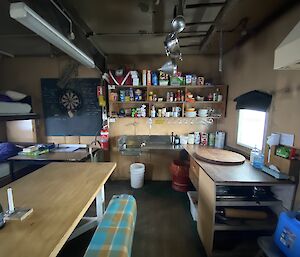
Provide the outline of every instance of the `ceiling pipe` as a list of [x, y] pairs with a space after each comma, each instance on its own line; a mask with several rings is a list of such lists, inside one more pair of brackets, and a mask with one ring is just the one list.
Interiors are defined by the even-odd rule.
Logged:
[[73, 24], [71, 19], [58, 5], [54, 0], [50, 0], [50, 1], [56, 8], [68, 21], [70, 25], [69, 24], [70, 28], [70, 31], [68, 37], [70, 40], [74, 40], [75, 38], [75, 34], [73, 32]]
[[219, 47], [219, 72], [223, 72], [223, 32], [222, 27], [220, 31], [219, 34], [220, 32]]
[[3, 55], [8, 57], [13, 58], [16, 56], [8, 52], [1, 50], [0, 51], [0, 55]]

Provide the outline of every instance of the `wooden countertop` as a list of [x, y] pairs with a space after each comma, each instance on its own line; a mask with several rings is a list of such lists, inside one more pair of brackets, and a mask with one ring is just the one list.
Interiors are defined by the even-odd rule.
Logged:
[[0, 255], [14, 257], [37, 257], [56, 256], [75, 228], [93, 201], [100, 190], [116, 167], [116, 163], [51, 163], [28, 175], [0, 189], [0, 201], [4, 208], [7, 208], [6, 190], [9, 185], [13, 188], [15, 207], [22, 207], [33, 208], [33, 212], [29, 217], [22, 221], [8, 221], [5, 226], [0, 232]]
[[204, 146], [194, 145], [184, 145], [184, 148], [189, 154], [205, 172], [216, 184], [220, 184], [224, 185], [229, 184], [244, 184], [248, 183], [252, 185], [256, 183], [259, 184], [293, 184], [293, 182], [289, 180], [278, 180], [267, 174], [260, 171], [256, 169], [246, 160], [244, 164], [238, 165], [231, 165], [233, 166], [211, 164], [200, 160], [196, 158], [194, 154], [196, 149]]

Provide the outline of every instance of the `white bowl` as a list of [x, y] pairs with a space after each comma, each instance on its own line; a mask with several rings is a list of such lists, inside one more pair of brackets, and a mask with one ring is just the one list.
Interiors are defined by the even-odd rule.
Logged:
[[185, 113], [185, 117], [192, 118], [196, 117], [197, 115], [196, 111], [192, 112], [187, 112]]
[[198, 112], [198, 116], [201, 117], [207, 117], [208, 115], [208, 110], [206, 109], [199, 109]]

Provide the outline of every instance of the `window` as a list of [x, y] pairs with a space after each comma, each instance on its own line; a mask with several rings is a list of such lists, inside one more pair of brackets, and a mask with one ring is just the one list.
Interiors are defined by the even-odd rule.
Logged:
[[266, 116], [266, 112], [261, 111], [257, 111], [244, 109], [240, 109], [239, 112], [238, 128], [237, 139], [237, 144], [241, 145], [248, 148], [254, 148], [255, 146], [260, 150], [262, 150], [265, 130]]

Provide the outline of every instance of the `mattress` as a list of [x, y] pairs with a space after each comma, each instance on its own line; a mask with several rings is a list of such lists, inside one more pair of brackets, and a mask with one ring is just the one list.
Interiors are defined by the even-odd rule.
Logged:
[[25, 103], [7, 102], [0, 102], [0, 114], [16, 114], [14, 113], [23, 114], [30, 113], [31, 109], [31, 107], [30, 105]]

